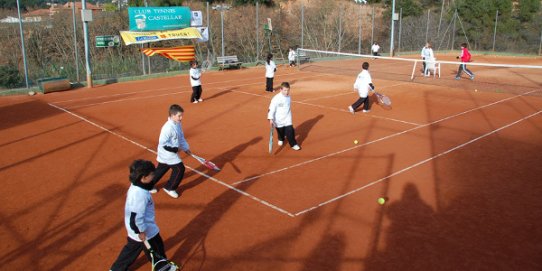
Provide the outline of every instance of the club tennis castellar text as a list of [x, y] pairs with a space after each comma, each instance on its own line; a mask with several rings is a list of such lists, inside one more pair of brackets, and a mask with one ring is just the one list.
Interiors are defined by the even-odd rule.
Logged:
[[175, 15], [176, 11], [175, 9], [138, 9], [133, 12], [137, 15], [141, 14], [146, 16], [146, 20], [151, 21], [172, 20], [182, 20], [183, 16], [182, 15], [176, 14]]

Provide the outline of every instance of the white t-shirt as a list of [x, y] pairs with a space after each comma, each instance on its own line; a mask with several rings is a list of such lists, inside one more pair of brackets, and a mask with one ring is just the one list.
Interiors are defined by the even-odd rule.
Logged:
[[380, 48], [381, 47], [377, 44], [373, 44], [372, 47], [371, 46], [373, 52], [378, 52]]
[[[201, 73], [200, 69], [196, 68], [190, 68], [189, 72], [190, 78], [190, 82], [192, 87], [196, 86], [200, 86], [201, 84], [200, 77], [201, 79]], [[197, 78], [197, 80], [192, 79], [194, 78]]]
[[145, 232], [147, 240], [148, 240], [154, 237], [159, 233], [159, 229], [155, 221], [155, 206], [149, 191], [132, 184], [128, 190], [125, 205], [125, 225], [129, 238], [141, 242], [138, 235], [133, 227], [137, 227], [138, 232]]
[[291, 62], [295, 61], [296, 52], [294, 50], [290, 50], [288, 56], [289, 61]]
[[354, 89], [358, 91], [359, 96], [362, 98], [366, 98], [370, 89], [370, 88], [369, 84], [372, 83], [372, 80], [368, 70], [362, 70], [362, 72], [358, 74], [357, 78], [354, 84]]
[[169, 119], [163, 126], [161, 130], [157, 150], [157, 161], [164, 164], [173, 165], [181, 163], [182, 161], [176, 152], [174, 153], [164, 149], [164, 146], [172, 147], [176, 147], [184, 151], [189, 150], [189, 146], [185, 138], [183, 133], [181, 124], [176, 124], [173, 120]]
[[291, 101], [291, 96], [283, 96], [282, 92], [275, 95], [272, 99], [270, 103], [269, 108], [267, 119], [274, 121], [275, 127], [283, 127], [292, 125]]
[[421, 57], [425, 58], [426, 60], [434, 58], [434, 56], [432, 48], [428, 47], [423, 47], [421, 53]]
[[272, 60], [271, 59], [269, 65], [266, 60], [265, 64], [266, 72], [265, 74], [266, 78], [273, 78], [274, 76], [275, 71], [276, 67], [275, 62]]

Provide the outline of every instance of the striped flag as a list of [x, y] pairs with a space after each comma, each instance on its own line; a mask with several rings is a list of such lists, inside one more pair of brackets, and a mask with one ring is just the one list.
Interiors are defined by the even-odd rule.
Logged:
[[141, 50], [145, 55], [149, 56], [160, 55], [169, 59], [174, 60], [180, 62], [187, 62], [195, 60], [195, 50], [194, 46], [190, 45], [189, 46], [185, 46], [166, 48], [146, 48]]

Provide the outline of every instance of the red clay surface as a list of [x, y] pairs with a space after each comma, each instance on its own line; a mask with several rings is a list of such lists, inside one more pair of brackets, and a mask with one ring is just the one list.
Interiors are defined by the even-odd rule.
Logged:
[[[166, 120], [168, 106], [177, 102], [185, 108], [184, 131], [193, 152], [215, 162], [223, 171], [212, 172], [199, 165], [194, 159], [183, 156], [188, 169], [181, 186], [179, 199], [173, 199], [162, 192], [154, 195], [157, 211], [157, 219], [169, 258], [184, 265], [184, 270], [326, 270], [542, 270], [542, 204], [542, 75], [541, 71], [471, 68], [477, 75], [475, 80], [453, 81], [455, 66], [443, 67], [441, 79], [417, 77], [409, 81], [410, 70], [371, 59], [371, 71], [377, 89], [391, 97], [394, 107], [385, 109], [373, 103], [371, 112], [352, 115], [345, 109], [358, 98], [351, 87], [361, 61], [325, 64], [307, 64], [301, 70], [280, 66], [274, 84], [288, 80], [292, 85], [294, 125], [302, 150], [296, 152], [287, 147], [275, 146], [273, 156], [267, 153], [268, 132], [267, 109], [272, 94], [264, 93], [264, 72], [262, 67], [234, 71], [210, 72], [203, 75], [203, 104], [189, 104], [190, 89], [187, 75], [136, 82], [121, 83], [46, 95], [0, 98], [0, 177], [2, 184], [0, 266], [2, 270], [21, 270], [31, 266], [33, 270], [107, 270], [124, 244], [126, 236], [123, 220], [125, 194], [128, 187], [128, 167], [132, 160], [143, 158], [155, 162], [155, 150], [160, 129]], [[479, 57], [478, 62], [542, 65], [542, 59]], [[150, 265], [142, 254], [132, 270], [151, 270]], [[376, 204], [379, 197], [389, 198], [385, 205]]]

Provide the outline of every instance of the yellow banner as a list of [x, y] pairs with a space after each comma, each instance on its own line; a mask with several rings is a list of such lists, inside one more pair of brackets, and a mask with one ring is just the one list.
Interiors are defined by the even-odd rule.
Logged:
[[159, 31], [133, 32], [134, 31], [119, 31], [126, 45], [135, 44], [140, 44], [159, 41], [165, 40], [178, 39], [201, 39], [202, 36], [198, 29], [193, 27], [190, 27], [179, 30]]

